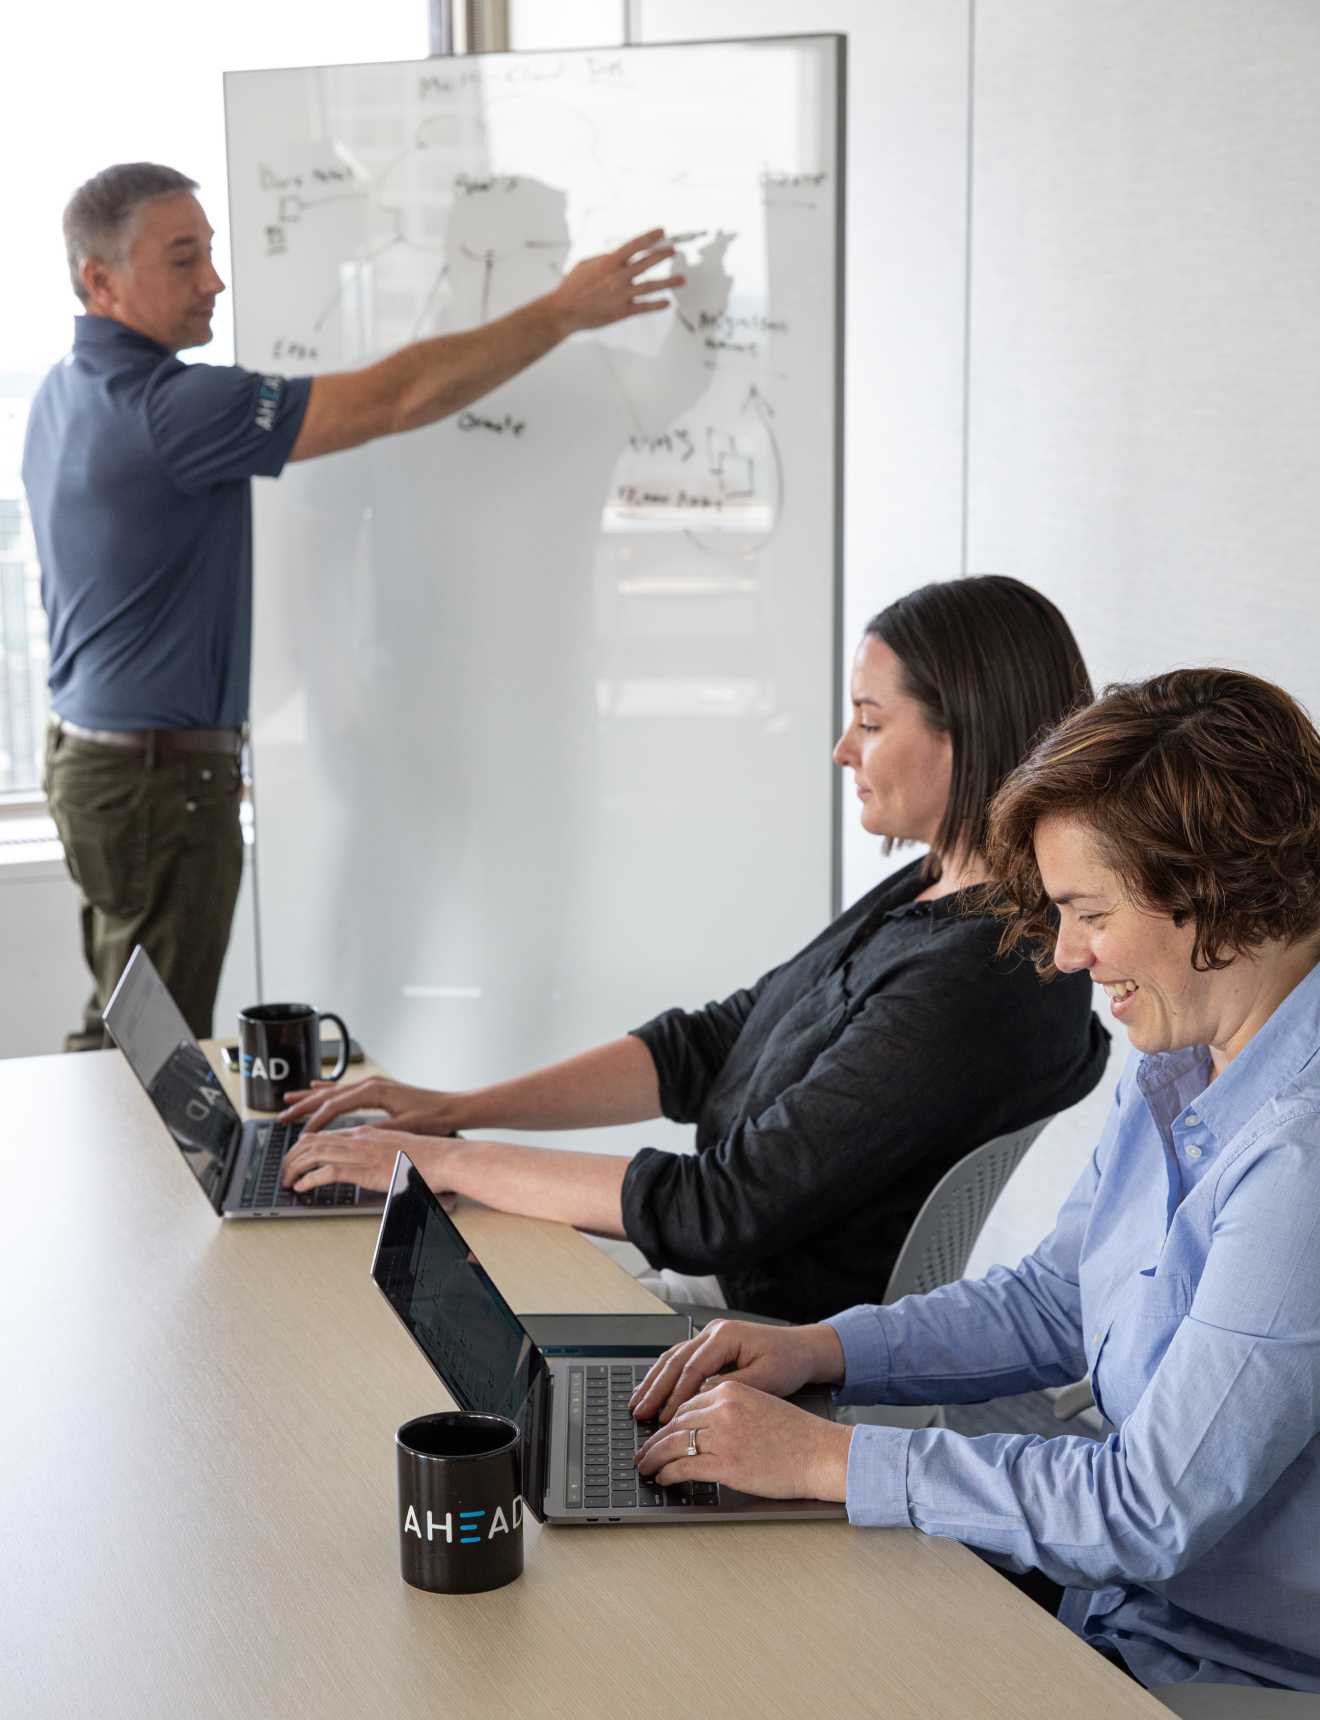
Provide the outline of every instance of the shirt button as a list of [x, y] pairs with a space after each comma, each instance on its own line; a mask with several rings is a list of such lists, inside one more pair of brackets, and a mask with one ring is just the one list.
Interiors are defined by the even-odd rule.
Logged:
[[1185, 1123], [1189, 1126], [1194, 1127], [1199, 1125], [1200, 1121], [1199, 1117], [1193, 1113], [1188, 1113], [1185, 1118]]
[[1100, 1331], [1096, 1330], [1091, 1333], [1091, 1342], [1094, 1344], [1098, 1344], [1101, 1336]]
[[1202, 1149], [1194, 1145], [1188, 1145], [1186, 1148], [1186, 1156], [1192, 1160], [1198, 1160], [1202, 1155]]
[[186, 811], [191, 814], [197, 810], [197, 803], [192, 800], [186, 801]]
[[201, 771], [201, 779], [206, 782], [212, 781], [212, 771], [208, 768], [206, 768]]

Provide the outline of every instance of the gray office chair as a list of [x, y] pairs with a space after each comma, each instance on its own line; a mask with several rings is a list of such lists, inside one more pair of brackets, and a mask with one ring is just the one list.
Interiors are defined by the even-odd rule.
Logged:
[[[889, 1304], [908, 1294], [921, 1294], [963, 1277], [973, 1248], [998, 1197], [1025, 1154], [1052, 1119], [1048, 1117], [1022, 1129], [985, 1142], [954, 1165], [935, 1186], [915, 1218], [892, 1269], [883, 1300]], [[941, 1406], [857, 1405], [839, 1411], [840, 1419], [862, 1424], [918, 1428], [945, 1424]]]
[[[965, 1156], [940, 1179], [917, 1214], [892, 1269], [883, 1300], [890, 1303], [907, 1294], [922, 1293], [962, 1277], [972, 1251], [990, 1211], [1010, 1176], [1053, 1117], [1048, 1117], [1022, 1129], [988, 1141]], [[838, 1418], [852, 1423], [917, 1428], [944, 1424], [941, 1406], [857, 1405], [838, 1410]], [[673, 1303], [677, 1312], [690, 1314], [698, 1330], [715, 1318], [728, 1317], [782, 1325], [782, 1320], [733, 1310]]]
[[920, 1294], [963, 1277], [973, 1248], [994, 1203], [1025, 1154], [1052, 1119], [1048, 1117], [1022, 1129], [984, 1143], [955, 1164], [936, 1185], [915, 1218], [890, 1275], [883, 1301], [892, 1302], [907, 1294]]
[[1239, 1685], [1182, 1684], [1152, 1688], [1150, 1694], [1183, 1720], [1320, 1720], [1320, 1695]]
[[[1022, 1158], [1051, 1120], [1052, 1116], [985, 1143], [954, 1165], [937, 1183], [914, 1219], [890, 1274], [883, 1300], [887, 1304], [905, 1295], [924, 1292], [962, 1277], [972, 1250], [993, 1205]], [[770, 1324], [787, 1324], [778, 1318], [700, 1304], [671, 1303], [677, 1312], [691, 1314], [696, 1330], [718, 1318], [732, 1318]]]

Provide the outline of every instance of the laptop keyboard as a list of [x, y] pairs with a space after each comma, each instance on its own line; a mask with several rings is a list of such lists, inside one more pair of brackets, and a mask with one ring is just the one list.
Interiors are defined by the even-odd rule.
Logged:
[[252, 1153], [242, 1203], [244, 1208], [277, 1209], [305, 1206], [320, 1207], [352, 1207], [356, 1205], [359, 1191], [356, 1185], [341, 1183], [323, 1185], [305, 1193], [296, 1193], [280, 1184], [280, 1170], [285, 1155], [293, 1146], [302, 1132], [303, 1123], [290, 1124], [274, 1123], [263, 1125], [257, 1136], [262, 1150]]
[[719, 1505], [719, 1484], [708, 1482], [689, 1482], [667, 1487], [656, 1486], [639, 1476], [633, 1464], [633, 1453], [658, 1428], [656, 1423], [637, 1423], [627, 1408], [632, 1392], [648, 1371], [648, 1365], [627, 1363], [573, 1366], [568, 1369], [568, 1456], [565, 1505], [589, 1512], [609, 1512], [635, 1508], [710, 1507]]

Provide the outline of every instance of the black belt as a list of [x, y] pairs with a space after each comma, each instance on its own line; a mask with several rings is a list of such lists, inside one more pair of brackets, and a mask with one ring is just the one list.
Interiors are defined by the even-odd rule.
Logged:
[[244, 730], [236, 728], [205, 728], [118, 730], [91, 729], [53, 715], [52, 726], [57, 732], [73, 738], [107, 746], [144, 751], [153, 746], [160, 750], [213, 753], [238, 754], [243, 744]]

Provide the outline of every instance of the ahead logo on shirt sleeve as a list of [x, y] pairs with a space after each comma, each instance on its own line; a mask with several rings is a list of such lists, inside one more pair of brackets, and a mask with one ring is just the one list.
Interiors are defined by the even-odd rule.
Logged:
[[255, 417], [257, 427], [269, 433], [274, 427], [275, 415], [284, 384], [284, 379], [277, 376], [266, 376], [261, 379]]

